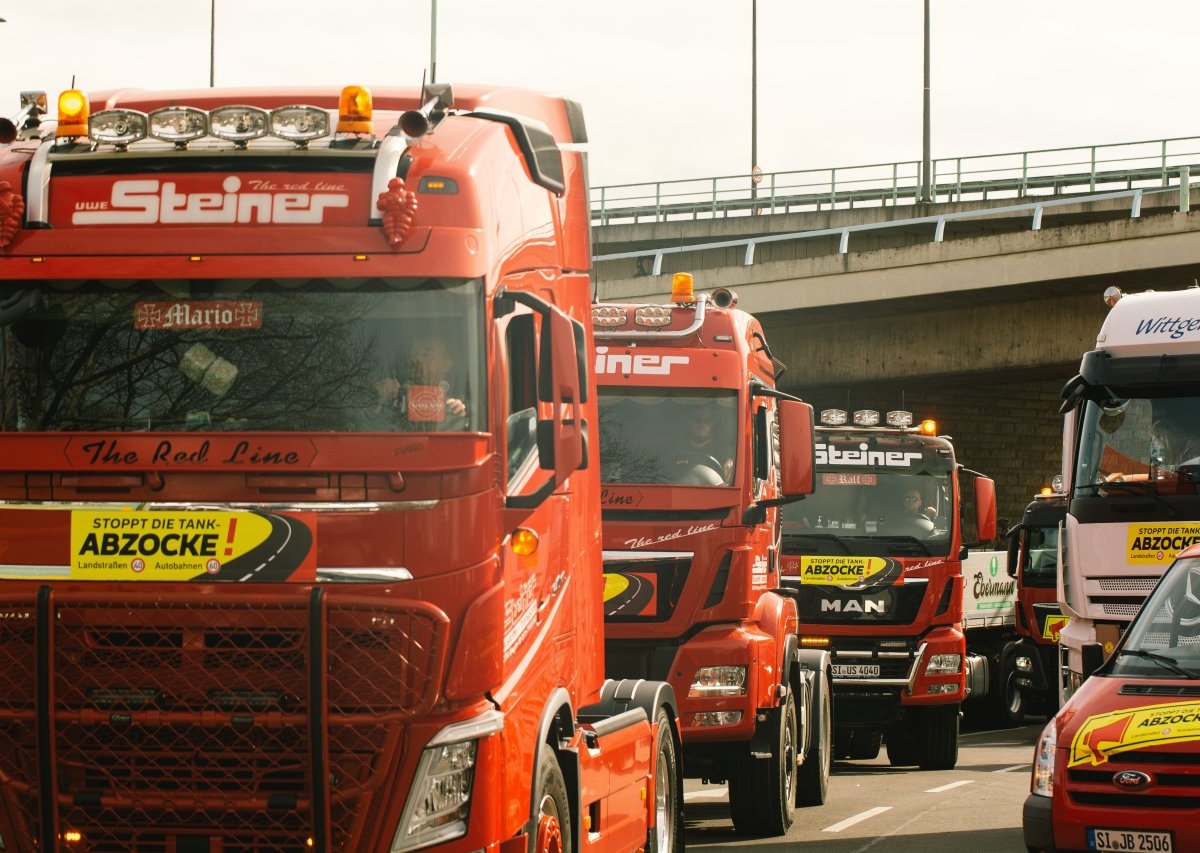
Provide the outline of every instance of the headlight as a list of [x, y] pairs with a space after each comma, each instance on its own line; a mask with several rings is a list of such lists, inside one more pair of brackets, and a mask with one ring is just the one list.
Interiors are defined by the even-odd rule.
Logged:
[[936, 675], [955, 674], [961, 671], [962, 658], [961, 654], [954, 653], [952, 654], [935, 654], [931, 656], [925, 670], [927, 675]]
[[504, 717], [501, 712], [491, 711], [473, 719], [446, 727], [433, 738], [423, 751], [413, 778], [404, 812], [390, 848], [391, 853], [409, 851], [461, 837], [467, 832], [479, 738], [498, 732], [503, 728]]
[[688, 698], [745, 695], [746, 666], [705, 666], [697, 670], [688, 694]]
[[1040, 796], [1051, 797], [1053, 793], [1053, 776], [1055, 756], [1057, 741], [1057, 729], [1055, 719], [1051, 719], [1042, 732], [1035, 753], [1032, 771], [1031, 788], [1031, 793]]

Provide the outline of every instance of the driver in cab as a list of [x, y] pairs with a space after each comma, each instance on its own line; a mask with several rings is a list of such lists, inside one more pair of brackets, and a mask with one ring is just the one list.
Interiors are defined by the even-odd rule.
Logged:
[[937, 510], [927, 506], [921, 489], [916, 486], [908, 486], [900, 493], [897, 503], [880, 521], [881, 532], [896, 535], [906, 535], [924, 538], [932, 534], [935, 526], [934, 519]]
[[669, 453], [675, 468], [674, 482], [685, 485], [722, 485], [732, 483], [734, 461], [729, 454], [729, 444], [719, 436], [717, 426], [718, 418], [713, 406], [692, 406], [684, 417], [685, 425], [683, 438]]

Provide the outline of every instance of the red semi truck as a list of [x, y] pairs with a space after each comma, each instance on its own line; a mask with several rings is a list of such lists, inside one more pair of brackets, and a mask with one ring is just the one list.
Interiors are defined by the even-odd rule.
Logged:
[[793, 822], [796, 804], [819, 804], [825, 799], [830, 769], [829, 652], [802, 646], [794, 600], [779, 590], [778, 506], [812, 492], [812, 407], [775, 389], [781, 366], [772, 356], [758, 320], [736, 307], [736, 297], [725, 289], [695, 296], [690, 275], [676, 274], [671, 305], [604, 304], [593, 307], [599, 392], [607, 670], [610, 677], [669, 680], [679, 701], [687, 776], [727, 783], [731, 817], [739, 832], [782, 835]]
[[1184, 548], [1155, 587], [1105, 662], [1105, 648], [1097, 641], [1080, 648], [1085, 680], [1042, 732], [1034, 754], [1030, 791], [1023, 808], [1023, 835], [1028, 851], [1148, 851], [1178, 853], [1200, 849], [1200, 822], [1197, 818], [1197, 767], [1200, 763], [1200, 545]]
[[[962, 556], [966, 543], [990, 541], [996, 534], [994, 482], [957, 464], [951, 440], [937, 434], [933, 420], [913, 427], [911, 412], [889, 412], [881, 425], [878, 411], [824, 410], [816, 431], [816, 492], [806, 500], [783, 509], [783, 581], [796, 589], [801, 632], [808, 644], [823, 644], [831, 651], [835, 715], [834, 757], [874, 759], [884, 738], [893, 765], [917, 764], [924, 769], [949, 769], [956, 764], [960, 709], [966, 695], [968, 658], [962, 624]], [[965, 519], [963, 491], [969, 483], [974, 511]]]
[[1008, 534], [1009, 573], [1017, 583], [1016, 631], [1018, 637], [1012, 656], [1013, 683], [1036, 709], [1052, 715], [1058, 708], [1059, 634], [1068, 621], [1057, 601], [1059, 539], [1067, 508], [1065, 494], [1049, 491], [1036, 497], [1025, 509], [1021, 520]]
[[63, 92], [56, 122], [45, 114], [45, 95], [26, 93], [21, 113], [0, 128], [0, 850], [19, 851], [465, 851], [680, 850], [679, 711], [667, 683], [604, 681], [598, 418], [590, 352], [590, 247], [582, 112], [573, 101], [518, 90], [418, 88]]

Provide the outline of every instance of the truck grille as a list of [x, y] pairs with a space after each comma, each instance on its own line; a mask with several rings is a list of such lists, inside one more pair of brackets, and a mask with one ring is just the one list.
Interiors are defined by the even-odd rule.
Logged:
[[419, 602], [389, 601], [303, 588], [231, 596], [200, 596], [194, 591], [112, 598], [95, 592], [59, 592], [43, 586], [35, 595], [0, 597], [0, 766], [13, 809], [0, 813], [4, 836], [28, 837], [38, 849], [55, 849], [55, 840], [66, 828], [82, 833], [84, 844], [71, 848], [96, 853], [218, 849], [225, 853], [360, 849], [358, 839], [376, 829], [384, 777], [397, 765], [405, 721], [433, 705], [444, 659], [448, 621], [438, 609]]
[[[1098, 767], [1084, 766], [1067, 769], [1067, 795], [1074, 803], [1106, 810], [1119, 809], [1163, 809], [1192, 811], [1200, 814], [1200, 751], [1181, 751], [1197, 745], [1190, 743], [1176, 746], [1180, 751], [1163, 752], [1140, 750], [1110, 756], [1108, 761]], [[1113, 783], [1113, 776], [1124, 770], [1137, 770], [1150, 774], [1151, 784], [1140, 790], [1118, 789]]]

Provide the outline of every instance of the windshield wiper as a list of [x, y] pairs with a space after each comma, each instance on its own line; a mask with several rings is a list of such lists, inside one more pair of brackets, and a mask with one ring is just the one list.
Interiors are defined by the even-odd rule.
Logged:
[[812, 533], [785, 533], [783, 535], [783, 539], [786, 544], [790, 540], [804, 538], [832, 542], [841, 547], [847, 556], [852, 553], [851, 549], [845, 540], [840, 536], [834, 534]]
[[1193, 678], [1200, 677], [1200, 673], [1192, 671], [1180, 665], [1177, 660], [1169, 656], [1138, 649], [1122, 649], [1117, 652], [1117, 656], [1128, 655], [1152, 661], [1184, 677]]
[[1179, 514], [1178, 509], [1162, 498], [1157, 489], [1152, 483], [1145, 481], [1132, 481], [1116, 480], [1108, 482], [1085, 484], [1077, 486], [1077, 490], [1090, 489], [1096, 496], [1102, 491], [1122, 492], [1129, 495], [1150, 497], [1158, 507], [1169, 513], [1171, 518], [1177, 518]]

